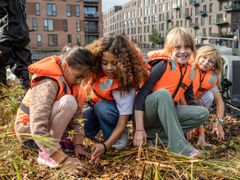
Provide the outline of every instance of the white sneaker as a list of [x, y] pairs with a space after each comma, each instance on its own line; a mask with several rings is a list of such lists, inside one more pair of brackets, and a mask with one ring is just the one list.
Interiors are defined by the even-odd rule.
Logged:
[[56, 161], [49, 157], [43, 152], [39, 151], [39, 155], [37, 159], [37, 162], [40, 164], [47, 166], [51, 168], [57, 168], [59, 165]]
[[112, 147], [116, 149], [122, 149], [126, 147], [128, 143], [128, 132], [127, 128], [125, 128], [122, 134], [118, 140], [114, 143], [113, 143]]

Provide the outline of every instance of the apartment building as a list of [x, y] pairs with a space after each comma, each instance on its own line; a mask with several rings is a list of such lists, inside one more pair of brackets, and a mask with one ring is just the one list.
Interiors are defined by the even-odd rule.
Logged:
[[30, 37], [31, 41], [29, 46], [32, 51], [59, 51], [64, 45], [69, 44], [74, 45], [83, 46], [102, 36], [102, 15], [101, 11], [102, 7], [102, 0], [26, 0], [26, 7], [27, 21], [30, 32]]
[[[220, 44], [224, 44], [228, 43], [227, 38], [233, 38], [233, 32], [240, 28], [240, 0], [131, 0], [122, 6], [116, 6], [103, 13], [103, 30], [104, 36], [110, 35], [115, 33], [128, 35], [131, 39], [135, 41], [142, 47], [150, 47], [151, 43], [148, 39], [154, 28], [159, 32], [160, 38], [160, 42], [162, 43], [167, 32], [175, 27], [184, 27], [189, 28], [194, 38], [199, 37], [202, 42], [210, 37], [210, 41]], [[226, 40], [219, 40], [213, 37], [219, 37], [226, 38]]]

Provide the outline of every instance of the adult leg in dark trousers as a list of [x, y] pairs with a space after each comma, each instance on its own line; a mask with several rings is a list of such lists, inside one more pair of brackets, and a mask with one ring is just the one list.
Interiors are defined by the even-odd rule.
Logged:
[[30, 51], [26, 49], [27, 46], [30, 41], [29, 36], [29, 30], [26, 21], [26, 17], [25, 6], [26, 0], [1, 0], [0, 3], [0, 81], [6, 85], [6, 66], [10, 65], [10, 68], [15, 75], [20, 79], [20, 83], [23, 88], [29, 88], [29, 77], [27, 69], [30, 64], [32, 63], [31, 59], [31, 55]]
[[[1, 50], [0, 61], [0, 82], [5, 85], [7, 85], [6, 68], [7, 65], [9, 65], [11, 70], [20, 80], [20, 85], [24, 88], [26, 89], [29, 88], [29, 73], [27, 68], [31, 63], [31, 54], [29, 50], [24, 48], [20, 50], [15, 50], [11, 48], [1, 46], [2, 52]], [[3, 50], [3, 49], [9, 49], [4, 51]]]
[[20, 84], [23, 88], [28, 89], [30, 84], [29, 77], [28, 67], [31, 63], [31, 54], [29, 50], [24, 48], [20, 50], [18, 50], [13, 54], [13, 58], [11, 59], [10, 59], [9, 63], [11, 71], [20, 79]]

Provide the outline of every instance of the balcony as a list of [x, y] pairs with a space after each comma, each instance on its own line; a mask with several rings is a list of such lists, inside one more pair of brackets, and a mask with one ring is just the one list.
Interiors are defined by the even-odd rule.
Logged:
[[87, 18], [99, 18], [99, 13], [97, 12], [93, 13], [84, 13], [84, 17]]
[[207, 11], [205, 10], [200, 10], [199, 13], [202, 17], [206, 17], [207, 15]]
[[230, 33], [226, 32], [219, 32], [219, 37], [229, 38], [233, 38], [233, 33], [231, 31]]
[[176, 11], [180, 10], [180, 7], [182, 6], [175, 4], [173, 5], [173, 9], [177, 10]]
[[94, 33], [98, 34], [99, 32], [99, 31], [98, 27], [94, 27], [86, 26], [85, 28], [85, 32], [88, 33]]
[[231, 5], [229, 6], [225, 6], [224, 8], [226, 12], [236, 11], [240, 11], [240, 5]]
[[171, 16], [167, 16], [165, 19], [165, 21], [169, 23], [170, 22], [172, 22], [173, 17]]
[[98, 4], [99, 1], [97, 0], [84, 0], [84, 3], [94, 4]]
[[216, 18], [214, 25], [215, 24], [219, 26], [222, 25], [228, 25], [229, 23], [226, 18]]
[[183, 17], [187, 19], [191, 19], [191, 14], [189, 13], [185, 13], [184, 12]]
[[200, 0], [190, 0], [190, 4], [194, 6], [199, 6], [200, 4]]
[[190, 26], [191, 27], [195, 29], [199, 29], [199, 27], [198, 23], [191, 23]]

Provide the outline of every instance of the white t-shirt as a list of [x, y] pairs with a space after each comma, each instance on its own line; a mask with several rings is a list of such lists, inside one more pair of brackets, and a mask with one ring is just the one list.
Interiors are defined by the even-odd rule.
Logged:
[[119, 115], [129, 115], [133, 114], [133, 107], [134, 101], [136, 94], [136, 92], [134, 88], [133, 87], [130, 91], [126, 92], [127, 91], [123, 91], [121, 92], [116, 90], [112, 92], [114, 100], [115, 100], [116, 104], [117, 107], [119, 111]]

